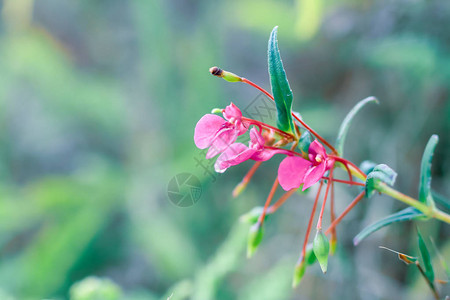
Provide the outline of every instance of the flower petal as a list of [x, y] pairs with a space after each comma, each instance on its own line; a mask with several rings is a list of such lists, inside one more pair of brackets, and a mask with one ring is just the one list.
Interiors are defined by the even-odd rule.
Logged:
[[198, 121], [195, 128], [194, 137], [194, 141], [196, 146], [200, 149], [204, 149], [210, 146], [214, 137], [224, 124], [227, 123], [224, 119], [219, 116], [211, 114], [206, 114]]
[[318, 154], [325, 158], [327, 157], [326, 150], [322, 144], [321, 144], [316, 140], [314, 140], [310, 145], [309, 149], [308, 151], [311, 156], [312, 153], [312, 157], [315, 158]]
[[326, 171], [327, 164], [326, 161], [325, 161], [309, 169], [306, 173], [304, 177], [304, 184], [302, 190], [303, 191], [305, 190], [320, 180]]
[[226, 107], [223, 113], [224, 117], [228, 120], [229, 120], [232, 118], [239, 120], [242, 118], [242, 114], [240, 110], [237, 106], [232, 103]]
[[226, 169], [230, 167], [241, 163], [247, 160], [254, 154], [256, 150], [248, 148], [248, 147], [241, 143], [234, 143], [227, 148], [218, 158], [214, 166], [216, 172], [221, 173], [225, 172]]
[[278, 171], [278, 178], [279, 182], [283, 189], [287, 191], [293, 188], [298, 188], [303, 181], [303, 179], [307, 171], [312, 165], [312, 163], [305, 159], [299, 157], [289, 156], [284, 159], [280, 164]]
[[224, 151], [232, 144], [236, 141], [237, 137], [237, 133], [234, 128], [230, 127], [225, 127], [221, 129], [220, 129], [212, 141], [209, 149], [207, 153], [206, 158], [209, 159]]
[[257, 149], [263, 149], [265, 142], [264, 138], [263, 137], [259, 131], [254, 127], [250, 130], [250, 139], [251, 147]]

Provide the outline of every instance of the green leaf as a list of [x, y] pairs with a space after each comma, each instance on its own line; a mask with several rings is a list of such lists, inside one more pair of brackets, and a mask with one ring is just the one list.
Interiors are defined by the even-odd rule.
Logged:
[[307, 154], [309, 149], [309, 147], [313, 140], [311, 135], [310, 132], [305, 130], [302, 134], [299, 140], [298, 147], [301, 150], [302, 154]]
[[432, 135], [427, 144], [424, 152], [422, 157], [421, 166], [420, 182], [419, 191], [419, 201], [425, 203], [429, 206], [434, 207], [434, 201], [431, 192], [431, 164], [435, 148], [437, 144], [439, 139], [437, 135]]
[[435, 282], [434, 281], [434, 272], [433, 268], [430, 254], [422, 237], [418, 228], [417, 229], [418, 239], [418, 243], [420, 252], [425, 270], [425, 274], [431, 283]]
[[432, 190], [432, 192], [431, 190], [432, 196], [435, 202], [443, 206], [446, 210], [450, 211], [450, 200], [448, 199], [444, 196], [437, 192]]
[[361, 171], [362, 171], [367, 175], [371, 172], [372, 172], [375, 167], [377, 164], [375, 162], [368, 160], [366, 160], [362, 162], [359, 167]]
[[295, 134], [294, 126], [292, 116], [291, 116], [293, 96], [292, 91], [289, 85], [279, 52], [277, 37], [277, 32], [278, 26], [276, 26], [271, 33], [268, 45], [268, 66], [272, 91], [276, 105], [278, 118], [277, 123], [278, 129]]
[[376, 191], [380, 182], [383, 182], [387, 184], [392, 186], [395, 182], [397, 175], [395, 171], [388, 166], [384, 164], [380, 164], [375, 166], [372, 172], [369, 173], [366, 180], [365, 191], [366, 197], [371, 197]]
[[402, 210], [396, 213], [390, 215], [370, 225], [365, 228], [358, 234], [354, 237], [353, 242], [356, 247], [360, 242], [371, 234], [384, 227], [398, 222], [408, 221], [425, 217], [425, 215], [417, 209], [412, 207], [407, 208]]
[[371, 102], [377, 103], [378, 105], [379, 101], [376, 98], [371, 96], [360, 101], [352, 108], [343, 121], [340, 127], [338, 135], [336, 142], [336, 149], [341, 157], [342, 155], [343, 157], [343, 151], [345, 139], [351, 122], [356, 114], [367, 104]]

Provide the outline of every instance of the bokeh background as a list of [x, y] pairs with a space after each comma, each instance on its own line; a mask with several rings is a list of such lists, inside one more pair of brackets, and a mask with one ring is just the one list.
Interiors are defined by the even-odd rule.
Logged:
[[[2, 0], [1, 5], [0, 54], [0, 299], [168, 299], [220, 300], [225, 299], [431, 299], [431, 294], [416, 269], [405, 266], [392, 254], [377, 247], [382, 245], [417, 256], [415, 225], [407, 222], [381, 230], [354, 248], [352, 238], [368, 224], [405, 206], [389, 197], [376, 196], [360, 204], [338, 227], [339, 247], [324, 276], [317, 264], [309, 268], [299, 288], [291, 289], [292, 273], [300, 250], [314, 193], [294, 195], [265, 225], [265, 237], [256, 255], [250, 260], [244, 258], [248, 225], [237, 222], [240, 215], [265, 202], [281, 156], [264, 164], [243, 194], [234, 200], [230, 193], [251, 165], [250, 161], [218, 175], [192, 141], [196, 120], [215, 107], [224, 107], [232, 101], [244, 110], [260, 95], [247, 85], [229, 83], [212, 77], [207, 71], [214, 64], [252, 80], [270, 90], [267, 68], [267, 42], [271, 29], [278, 24], [280, 49], [294, 95], [294, 107], [312, 127], [333, 142], [342, 118], [357, 101], [371, 95], [378, 97], [382, 103], [365, 107], [352, 124], [345, 148], [345, 156], [358, 164], [366, 159], [387, 164], [400, 173], [395, 188], [416, 197], [420, 157], [428, 139], [434, 132], [441, 137], [433, 161], [433, 189], [450, 196], [450, 2], [446, 0], [337, 1], [315, 0], [278, 1], [262, 0], [218, 1], [202, 0]], [[179, 208], [168, 200], [167, 185], [175, 175], [186, 172], [200, 179], [202, 191], [199, 201], [189, 208]], [[444, 258], [450, 259], [449, 227], [435, 221], [417, 223], [426, 238], [432, 237]], [[337, 208], [340, 212], [358, 192], [357, 188], [337, 187]], [[447, 278], [432, 250], [439, 279]]]

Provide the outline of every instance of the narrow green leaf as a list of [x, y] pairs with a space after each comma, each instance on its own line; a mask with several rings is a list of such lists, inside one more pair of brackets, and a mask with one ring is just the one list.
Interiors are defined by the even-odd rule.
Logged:
[[425, 203], [429, 206], [434, 207], [434, 201], [431, 192], [431, 164], [435, 148], [437, 144], [439, 139], [437, 135], [432, 135], [427, 144], [422, 157], [421, 166], [420, 182], [419, 191], [419, 201]]
[[433, 199], [434, 199], [436, 203], [440, 204], [442, 206], [447, 210], [450, 211], [450, 200], [445, 197], [442, 195], [434, 191], [431, 191]]
[[418, 239], [418, 243], [420, 252], [425, 270], [425, 274], [431, 283], [435, 282], [434, 281], [434, 272], [433, 268], [430, 254], [422, 237], [418, 228], [417, 229]]
[[378, 184], [380, 181], [392, 186], [395, 182], [397, 175], [395, 171], [388, 166], [384, 164], [379, 164], [373, 168], [372, 172], [369, 173], [366, 179], [366, 183], [365, 188], [366, 193], [365, 194], [367, 198], [371, 197], [376, 191], [378, 187]]
[[343, 152], [345, 139], [351, 122], [355, 115], [367, 104], [371, 102], [377, 103], [378, 105], [379, 101], [374, 97], [369, 97], [360, 101], [352, 108], [343, 121], [340, 127], [338, 135], [336, 142], [336, 149], [341, 157], [342, 155], [343, 157]]
[[365, 228], [358, 234], [354, 237], [353, 242], [356, 247], [360, 242], [371, 234], [384, 227], [392, 224], [397, 222], [408, 221], [421, 218], [425, 216], [424, 214], [415, 208], [411, 207], [402, 210], [398, 212], [388, 216], [370, 225]]
[[277, 32], [278, 26], [276, 26], [271, 33], [268, 45], [268, 68], [270, 77], [272, 92], [276, 105], [278, 118], [277, 123], [278, 128], [287, 132], [295, 133], [293, 121], [291, 113], [292, 109], [293, 94], [288, 82], [279, 51], [277, 37]]

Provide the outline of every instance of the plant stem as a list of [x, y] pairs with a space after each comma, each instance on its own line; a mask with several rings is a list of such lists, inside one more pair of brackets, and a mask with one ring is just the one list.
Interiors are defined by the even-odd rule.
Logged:
[[311, 230], [314, 217], [318, 201], [322, 188], [323, 185], [323, 181], [320, 181], [319, 189], [318, 190], [312, 210], [308, 224], [307, 230], [306, 232], [304, 241], [301, 254], [300, 259], [301, 260], [305, 258], [306, 250], [307, 245], [310, 233]]
[[263, 211], [258, 220], [259, 226], [262, 227], [265, 217], [266, 213], [271, 201], [272, 200], [279, 183], [277, 178], [274, 182], [265, 204]]
[[[327, 185], [324, 198], [319, 216], [317, 226], [317, 230], [321, 230], [322, 228], [322, 220], [325, 207], [328, 195], [331, 185], [331, 181], [329, 181], [328, 180]], [[334, 168], [332, 167], [329, 175], [331, 179], [332, 177]]]
[[364, 197], [365, 193], [364, 191], [363, 191], [352, 201], [338, 218], [332, 222], [332, 223], [329, 227], [325, 232], [325, 234], [327, 234], [331, 232], [340, 222], [351, 209]]
[[240, 183], [235, 187], [232, 193], [233, 197], [237, 197], [245, 188], [256, 171], [262, 163], [262, 161], [257, 161], [255, 163], [244, 177]]
[[365, 184], [363, 183], [351, 181], [337, 179], [333, 178], [331, 179], [328, 177], [324, 177], [326, 176], [322, 177], [322, 179], [331, 180], [329, 181], [343, 183], [351, 185], [365, 186]]
[[272, 214], [280, 207], [281, 207], [288, 198], [298, 190], [299, 189], [291, 189], [291, 190], [285, 193], [272, 205], [268, 208], [267, 213]]
[[416, 265], [424, 279], [425, 279], [432, 292], [435, 299], [439, 300], [440, 298], [440, 297], [435, 287], [433, 281], [432, 283], [426, 275], [423, 269], [417, 261], [416, 264]]

